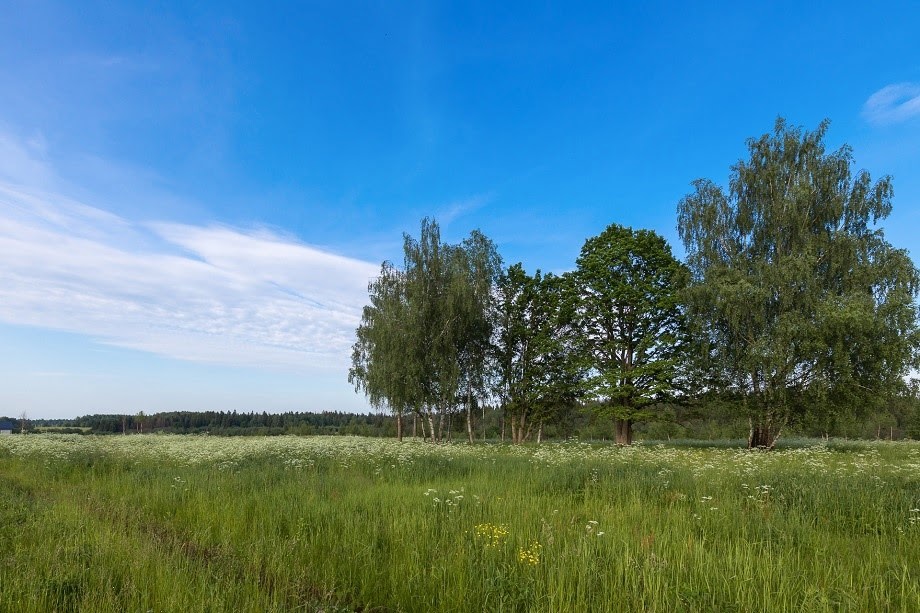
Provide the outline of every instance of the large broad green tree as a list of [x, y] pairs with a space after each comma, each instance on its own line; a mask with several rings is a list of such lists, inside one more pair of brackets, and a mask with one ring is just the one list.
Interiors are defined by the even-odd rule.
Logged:
[[680, 297], [689, 277], [687, 270], [673, 255], [665, 239], [653, 231], [633, 229], [613, 224], [598, 236], [588, 239], [582, 249], [574, 276], [578, 292], [577, 323], [579, 352], [584, 365], [590, 369], [586, 388], [598, 412], [615, 420], [617, 443], [632, 443], [632, 423], [652, 417], [651, 407], [674, 396], [681, 388], [682, 353], [685, 347], [683, 318]]
[[791, 127], [778, 118], [773, 132], [747, 141], [749, 156], [732, 167], [727, 191], [709, 180], [694, 181], [694, 191], [678, 203], [678, 226], [693, 277], [689, 308], [712, 386], [736, 396], [750, 420], [749, 446], [771, 448], [787, 422], [818, 407], [837, 411], [864, 407], [903, 384], [903, 377], [917, 357], [916, 296], [919, 274], [905, 251], [891, 247], [878, 224], [891, 213], [892, 185], [889, 176], [873, 182], [866, 171], [854, 172], [852, 151], [847, 145], [828, 153], [823, 142], [829, 122], [822, 122], [814, 132]]
[[442, 440], [446, 421], [457, 407], [464, 403], [467, 407], [468, 431], [472, 440], [472, 406], [475, 398], [485, 394], [485, 366], [491, 332], [490, 310], [493, 284], [500, 268], [500, 261], [493, 242], [476, 230], [460, 245], [443, 244], [437, 222], [427, 218], [422, 221], [419, 238], [404, 234], [404, 260], [401, 269], [385, 261], [378, 278], [369, 284], [370, 305], [366, 306], [356, 336], [349, 379], [376, 406], [388, 405], [399, 417], [409, 409], [421, 417], [432, 440]]
[[535, 427], [539, 441], [544, 423], [551, 422], [576, 403], [580, 393], [581, 370], [573, 355], [572, 296], [570, 279], [549, 274], [543, 275], [539, 270], [531, 277], [518, 262], [501, 275], [496, 291], [495, 328], [492, 356], [493, 360], [495, 391], [506, 422], [510, 425], [512, 442], [520, 444], [529, 438]]

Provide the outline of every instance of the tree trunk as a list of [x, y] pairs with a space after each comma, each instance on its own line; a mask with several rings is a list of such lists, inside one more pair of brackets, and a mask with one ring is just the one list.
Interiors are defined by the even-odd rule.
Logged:
[[396, 415], [397, 431], [397, 438], [400, 443], [403, 439], [403, 433], [402, 412], [398, 411]]
[[474, 438], [472, 422], [473, 420], [472, 404], [471, 399], [471, 391], [468, 383], [467, 396], [467, 429], [469, 441], [470, 445], [474, 443]]
[[418, 437], [417, 436], [417, 413], [413, 412], [412, 433], [412, 435], [413, 439]]
[[501, 419], [501, 440], [502, 444], [505, 440], [506, 424], [505, 414], [504, 416], [504, 409], [503, 412]]
[[769, 420], [757, 421], [751, 420], [750, 424], [749, 445], [749, 449], [757, 449], [772, 450], [780, 434], [782, 427]]
[[773, 434], [769, 425], [758, 424], [756, 425], [752, 425], [749, 436], [749, 448], [754, 449], [758, 448], [765, 449], [771, 449], [773, 441]]
[[527, 424], [526, 429], [522, 427], [521, 430], [523, 433], [523, 435], [520, 442], [523, 443], [530, 439], [530, 436], [532, 432], [533, 423], [531, 422]]
[[632, 421], [629, 419], [624, 419], [618, 418], [615, 420], [616, 434], [616, 444], [621, 445], [630, 445], [632, 442]]
[[542, 420], [539, 424], [536, 441], [538, 445], [540, 444], [542, 440], [543, 423]]
[[420, 419], [421, 432], [422, 432], [421, 438], [424, 440], [427, 440], [426, 426], [425, 423], [424, 415], [420, 413], [419, 412], [418, 417], [422, 419]]

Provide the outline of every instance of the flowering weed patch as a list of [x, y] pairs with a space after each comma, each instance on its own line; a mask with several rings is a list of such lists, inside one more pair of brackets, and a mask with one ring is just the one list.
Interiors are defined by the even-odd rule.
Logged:
[[505, 525], [497, 525], [489, 523], [484, 523], [475, 525], [475, 535], [480, 542], [487, 548], [495, 548], [502, 544], [507, 538], [509, 534], [509, 528]]

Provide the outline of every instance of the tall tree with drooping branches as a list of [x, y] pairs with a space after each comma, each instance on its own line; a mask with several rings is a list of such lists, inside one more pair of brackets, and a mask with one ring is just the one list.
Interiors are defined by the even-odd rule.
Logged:
[[891, 213], [893, 190], [890, 176], [873, 182], [866, 170], [853, 171], [853, 155], [849, 145], [828, 153], [824, 140], [829, 123], [825, 120], [813, 131], [792, 127], [779, 118], [772, 132], [748, 140], [748, 157], [732, 166], [727, 190], [704, 178], [693, 183], [694, 191], [679, 201], [678, 226], [693, 278], [688, 304], [711, 384], [734, 395], [750, 421], [749, 446], [771, 449], [786, 424], [819, 406], [839, 411], [868, 406], [903, 384], [903, 377], [916, 362], [918, 341], [916, 299], [919, 274], [906, 252], [887, 243], [879, 223]]
[[489, 394], [488, 388], [490, 343], [493, 327], [494, 289], [501, 273], [501, 259], [493, 242], [478, 230], [474, 230], [462, 244], [453, 249], [450, 296], [448, 302], [460, 371], [460, 386], [461, 404], [465, 406], [467, 435], [470, 443], [474, 442], [473, 422], [474, 418], [474, 404]]
[[409, 314], [405, 293], [405, 275], [390, 262], [383, 262], [379, 276], [368, 284], [370, 303], [363, 308], [362, 321], [356, 331], [356, 341], [352, 349], [352, 364], [347, 378], [357, 390], [364, 392], [372, 406], [379, 408], [388, 407], [397, 418], [397, 437], [401, 442], [403, 434], [403, 415], [420, 403], [419, 390], [415, 384], [419, 378], [416, 362], [405, 359], [405, 351], [412, 343], [411, 337], [413, 330], [406, 325]]
[[404, 234], [404, 257], [402, 269], [385, 262], [380, 277], [369, 285], [370, 303], [364, 310], [361, 324], [357, 329], [349, 379], [376, 405], [386, 404], [400, 416], [404, 410], [412, 410], [422, 418], [431, 439], [437, 441], [443, 439], [445, 422], [462, 403], [467, 407], [467, 430], [472, 441], [472, 408], [475, 398], [485, 394], [486, 359], [491, 331], [490, 311], [493, 284], [500, 268], [500, 260], [493, 243], [480, 232], [475, 231], [460, 245], [443, 244], [437, 222], [426, 218], [422, 221], [419, 239]]

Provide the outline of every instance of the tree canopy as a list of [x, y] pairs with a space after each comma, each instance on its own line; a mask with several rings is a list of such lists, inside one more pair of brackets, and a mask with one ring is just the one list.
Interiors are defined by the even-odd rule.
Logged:
[[519, 262], [503, 273], [498, 282], [496, 304], [496, 326], [493, 349], [496, 395], [510, 423], [513, 442], [520, 443], [528, 438], [535, 422], [539, 432], [545, 420], [549, 421], [575, 404], [580, 394], [581, 370], [573, 354], [573, 304], [570, 278], [550, 274], [542, 275], [539, 270], [531, 277]]
[[[493, 242], [476, 230], [460, 245], [442, 244], [438, 223], [427, 218], [422, 221], [419, 239], [404, 234], [404, 263], [401, 269], [388, 262], [382, 264], [380, 276], [369, 284], [370, 305], [366, 306], [356, 334], [349, 379], [376, 407], [386, 403], [399, 417], [407, 410], [415, 411], [427, 420], [431, 437], [440, 440], [444, 417], [465, 400], [470, 421], [473, 394], [485, 393], [485, 358], [492, 329], [489, 315], [493, 283], [501, 265]], [[468, 431], [472, 438], [472, 426], [468, 422]]]
[[364, 391], [371, 405], [376, 408], [389, 407], [397, 417], [397, 436], [402, 437], [402, 414], [420, 402], [420, 391], [415, 383], [419, 380], [418, 373], [412, 369], [419, 366], [405, 358], [406, 347], [411, 346], [413, 330], [407, 324], [409, 312], [405, 294], [405, 274], [388, 262], [383, 262], [379, 277], [370, 282], [368, 287], [370, 304], [364, 307], [362, 321], [356, 332], [356, 340], [352, 350], [352, 365], [347, 379], [359, 390]]
[[664, 238], [650, 230], [636, 230], [612, 223], [601, 235], [587, 240], [578, 259], [575, 275], [577, 289], [576, 328], [581, 359], [590, 372], [587, 381], [588, 396], [596, 401], [599, 411], [617, 420], [617, 442], [631, 443], [633, 421], [648, 418], [647, 407], [668, 398], [677, 388], [684, 341], [684, 330], [680, 296], [688, 278], [685, 267], [674, 258]]
[[827, 120], [811, 132], [789, 126], [779, 118], [772, 132], [747, 142], [749, 157], [733, 165], [727, 191], [706, 178], [693, 182], [694, 191], [678, 203], [678, 227], [694, 280], [687, 302], [712, 385], [735, 395], [750, 416], [750, 446], [772, 447], [783, 426], [819, 403], [835, 407], [868, 405], [878, 396], [900, 386], [910, 366], [916, 362], [918, 339], [916, 330], [918, 274], [906, 251], [891, 247], [877, 223], [890, 215], [893, 191], [890, 176], [873, 183], [867, 171], [854, 172], [850, 146], [827, 153], [824, 142]]

